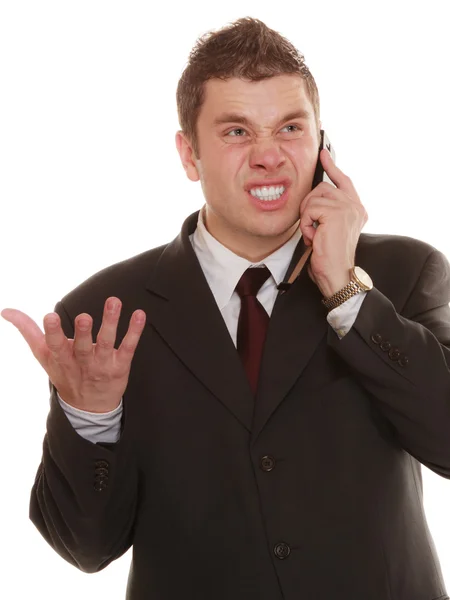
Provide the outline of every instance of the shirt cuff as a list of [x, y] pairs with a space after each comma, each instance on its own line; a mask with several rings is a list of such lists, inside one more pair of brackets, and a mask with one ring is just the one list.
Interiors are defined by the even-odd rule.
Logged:
[[121, 420], [123, 411], [123, 399], [121, 399], [119, 406], [113, 410], [105, 413], [95, 413], [82, 410], [74, 407], [65, 402], [57, 392], [57, 394], [60, 404], [70, 422], [79, 435], [93, 443], [101, 442], [116, 443], [120, 437]]
[[367, 291], [363, 291], [353, 296], [331, 311], [327, 315], [327, 320], [338, 336], [340, 340], [346, 335], [353, 325], [358, 315], [361, 306], [367, 294]]

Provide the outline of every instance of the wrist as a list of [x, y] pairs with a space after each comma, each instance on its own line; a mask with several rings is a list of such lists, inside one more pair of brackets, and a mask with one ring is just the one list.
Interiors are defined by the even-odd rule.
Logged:
[[109, 413], [115, 411], [121, 404], [123, 399], [122, 397], [117, 401], [112, 401], [110, 397], [109, 399], [103, 403], [84, 401], [76, 398], [72, 398], [69, 394], [65, 394], [61, 395], [58, 389], [56, 391], [59, 399], [66, 405], [77, 411], [86, 413], [99, 414], [99, 415]]
[[329, 312], [357, 294], [364, 291], [368, 291], [372, 289], [373, 283], [369, 275], [362, 269], [356, 266], [351, 269], [349, 275], [349, 281], [336, 292], [335, 292], [330, 296], [325, 296], [322, 300], [322, 302]]
[[342, 273], [317, 284], [321, 292], [325, 299], [327, 299], [331, 297], [342, 289], [350, 283], [351, 279], [351, 271], [350, 269], [343, 274]]

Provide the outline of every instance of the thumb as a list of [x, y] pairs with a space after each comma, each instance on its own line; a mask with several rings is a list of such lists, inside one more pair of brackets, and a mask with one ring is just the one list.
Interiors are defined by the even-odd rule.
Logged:
[[47, 353], [47, 347], [44, 334], [34, 320], [20, 310], [7, 308], [1, 311], [1, 316], [17, 328], [29, 346], [33, 354], [42, 365]]

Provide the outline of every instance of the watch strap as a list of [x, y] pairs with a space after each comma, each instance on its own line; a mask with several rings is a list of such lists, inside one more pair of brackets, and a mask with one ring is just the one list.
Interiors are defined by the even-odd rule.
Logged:
[[355, 295], [363, 291], [360, 285], [353, 279], [349, 283], [340, 290], [328, 298], [323, 298], [322, 301], [323, 305], [330, 311], [342, 304], [349, 299]]

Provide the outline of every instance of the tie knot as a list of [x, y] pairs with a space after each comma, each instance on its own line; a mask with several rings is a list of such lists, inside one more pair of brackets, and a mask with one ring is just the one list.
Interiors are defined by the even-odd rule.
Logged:
[[241, 298], [244, 296], [256, 296], [261, 287], [270, 275], [270, 270], [265, 266], [261, 268], [257, 267], [249, 268], [244, 272], [236, 287], [236, 291]]

